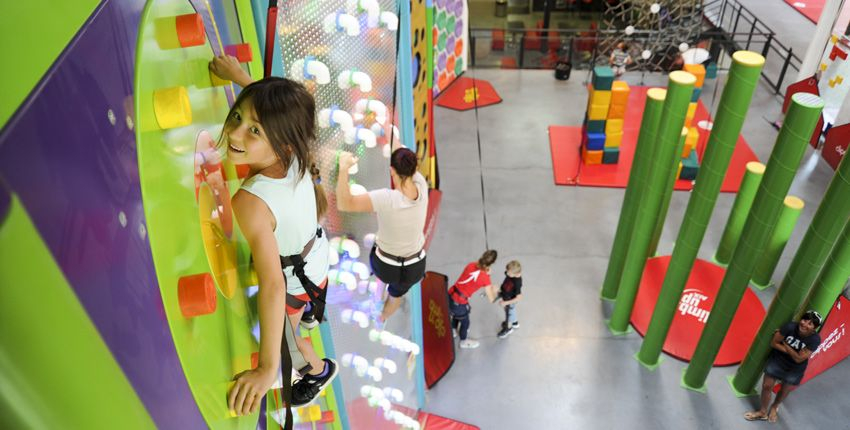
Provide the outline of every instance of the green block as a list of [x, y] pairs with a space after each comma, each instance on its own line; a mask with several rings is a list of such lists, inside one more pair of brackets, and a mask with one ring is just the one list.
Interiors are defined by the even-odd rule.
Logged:
[[592, 81], [592, 85], [595, 90], [611, 90], [612, 86], [615, 76], [612, 68], [608, 66], [597, 66], [593, 68]]
[[605, 126], [606, 120], [587, 120], [587, 131], [591, 133], [605, 133]]
[[680, 179], [687, 180], [695, 180], [700, 166], [699, 164], [699, 160], [697, 155], [697, 151], [693, 150], [688, 157], [682, 159], [682, 170], [680, 175]]
[[602, 164], [617, 164], [618, 162], [620, 152], [618, 148], [603, 148], [603, 159]]

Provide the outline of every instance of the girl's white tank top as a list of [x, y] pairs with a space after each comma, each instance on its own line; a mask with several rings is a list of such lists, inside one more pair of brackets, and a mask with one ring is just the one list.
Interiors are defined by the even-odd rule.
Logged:
[[[316, 236], [317, 229], [322, 227], [316, 221], [316, 202], [311, 175], [307, 172], [302, 178], [298, 179], [298, 162], [294, 161], [284, 178], [271, 178], [261, 174], [257, 174], [245, 180], [240, 188], [262, 199], [275, 217], [276, 225], [274, 233], [280, 256], [300, 254], [308, 242]], [[328, 243], [326, 234], [322, 233], [321, 238], [316, 239], [306, 259], [305, 273], [312, 282], [318, 285], [326, 278], [328, 269]], [[284, 269], [287, 285], [287, 292], [293, 295], [304, 294], [305, 291], [299, 279], [294, 275], [292, 267]]]

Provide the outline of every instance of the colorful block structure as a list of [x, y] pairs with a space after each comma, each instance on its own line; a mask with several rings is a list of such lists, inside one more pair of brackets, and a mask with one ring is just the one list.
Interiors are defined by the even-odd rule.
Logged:
[[629, 93], [629, 85], [623, 81], [615, 81], [613, 70], [606, 66], [594, 67], [591, 83], [588, 87], [588, 97], [587, 112], [584, 124], [582, 148], [582, 159], [585, 164], [616, 164], [619, 159], [619, 152], [623, 134], [623, 125]]
[[691, 124], [696, 112], [698, 102], [704, 81], [707, 77], [707, 69], [701, 64], [685, 64], [684, 70], [694, 75], [697, 79], [688, 108], [685, 124], [688, 130], [681, 156], [682, 157], [678, 179], [687, 180], [694, 180], [699, 170], [699, 158], [696, 149], [700, 134], [696, 124]]

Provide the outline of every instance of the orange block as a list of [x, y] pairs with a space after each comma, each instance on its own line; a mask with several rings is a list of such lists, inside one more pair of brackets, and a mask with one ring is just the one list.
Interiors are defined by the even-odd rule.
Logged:
[[582, 158], [585, 164], [601, 164], [602, 162], [603, 151], [589, 151], [583, 145], [582, 150]]
[[683, 149], [682, 153], [681, 158], [688, 158], [692, 150], [694, 150], [695, 146], [690, 144], [686, 141], [684, 145], [683, 144]]
[[623, 119], [625, 115], [626, 105], [621, 105], [611, 104], [608, 111], [607, 115], [607, 119], [611, 120], [612, 119]]
[[625, 106], [627, 104], [630, 91], [628, 84], [624, 81], [614, 81], [612, 85], [611, 93], [612, 91], [611, 104], [612, 106], [617, 105]]
[[701, 64], [686, 64], [683, 66], [683, 70], [692, 74], [695, 76], [697, 80], [695, 84], [695, 88], [702, 88], [704, 81], [706, 72], [705, 67]]

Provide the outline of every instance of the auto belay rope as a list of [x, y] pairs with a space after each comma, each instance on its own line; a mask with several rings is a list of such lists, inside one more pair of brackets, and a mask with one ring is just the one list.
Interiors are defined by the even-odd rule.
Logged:
[[478, 94], [477, 81], [475, 78], [474, 72], [472, 72], [473, 96], [473, 100], [475, 116], [477, 144], [479, 163], [479, 170], [482, 206], [482, 211], [485, 245], [485, 249], [489, 249], [488, 232], [486, 212], [486, 205], [485, 188], [483, 174], [483, 167], [481, 143], [478, 101]]

